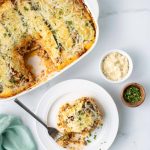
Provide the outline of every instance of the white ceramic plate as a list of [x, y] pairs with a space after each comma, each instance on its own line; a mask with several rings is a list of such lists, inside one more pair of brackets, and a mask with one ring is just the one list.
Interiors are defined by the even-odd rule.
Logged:
[[[95, 98], [98, 105], [99, 105], [103, 108], [104, 114], [104, 124], [102, 128], [98, 129], [97, 129], [96, 133], [97, 137], [96, 140], [94, 140], [83, 149], [86, 150], [92, 150], [90, 149], [99, 150], [108, 150], [111, 145], [113, 142], [117, 134], [119, 122], [118, 112], [115, 104], [113, 100], [109, 94], [100, 86], [92, 82], [86, 80], [74, 79], [72, 80], [68, 80], [60, 83], [56, 85], [52, 88], [48, 90], [41, 100], [39, 105], [37, 109], [37, 114], [45, 123], [46, 121], [48, 125], [53, 127], [57, 127], [56, 121], [58, 111], [60, 107], [61, 106], [67, 102], [69, 102], [76, 99], [80, 97], [87, 96]], [[59, 147], [53, 139], [48, 135], [47, 131], [40, 123], [36, 122], [36, 127], [38, 136], [40, 140], [43, 144], [46, 150], [51, 150], [49, 149], [55, 150], [64, 149], [60, 147]]]

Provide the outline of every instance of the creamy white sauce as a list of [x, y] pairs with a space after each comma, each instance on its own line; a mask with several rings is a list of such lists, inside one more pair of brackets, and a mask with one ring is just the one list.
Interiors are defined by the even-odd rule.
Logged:
[[118, 52], [113, 52], [109, 54], [104, 58], [104, 59], [102, 63], [102, 71], [103, 73], [109, 80], [116, 81], [123, 79], [128, 73], [129, 69], [129, 62], [127, 57], [122, 54]]

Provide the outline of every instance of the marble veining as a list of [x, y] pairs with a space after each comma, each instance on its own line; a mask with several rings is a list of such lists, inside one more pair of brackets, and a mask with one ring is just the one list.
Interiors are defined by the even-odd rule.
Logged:
[[100, 18], [104, 18], [112, 15], [117, 15], [129, 13], [144, 13], [142, 12], [150, 13], [150, 9], [146, 8], [141, 8], [143, 9], [130, 9], [119, 11], [114, 11], [108, 12], [101, 14], [100, 13]]

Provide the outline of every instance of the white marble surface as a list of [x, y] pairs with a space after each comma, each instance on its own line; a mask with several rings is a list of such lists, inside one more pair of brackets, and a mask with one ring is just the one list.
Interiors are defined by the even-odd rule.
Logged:
[[[32, 92], [27, 95], [21, 97], [22, 102], [34, 111], [35, 111], [41, 97], [44, 92], [50, 87], [59, 82], [67, 79], [78, 78], [88, 79], [97, 83], [104, 87], [113, 97], [118, 108], [120, 119], [120, 125], [118, 134], [115, 141], [110, 149], [111, 150], [150, 150], [150, 144], [149, 140], [150, 134], [150, 121], [149, 117], [150, 111], [150, 49], [150, 0], [100, 0], [100, 9], [101, 11], [99, 20], [100, 28], [100, 38], [98, 43], [94, 51], [88, 56], [69, 70], [55, 79], [53, 81], [37, 90]], [[108, 83], [102, 79], [99, 73], [99, 59], [102, 54], [107, 51], [116, 48], [126, 50], [130, 54], [133, 59], [134, 65], [134, 70], [132, 75], [127, 82], [120, 84], [112, 84]], [[147, 96], [145, 101], [143, 105], [137, 108], [128, 108], [124, 106], [120, 100], [119, 94], [123, 86], [129, 82], [138, 82], [144, 85], [146, 89]], [[41, 144], [36, 135], [35, 125], [35, 121], [23, 110], [13, 102], [0, 102], [0, 113], [5, 113], [14, 114], [20, 116], [23, 120], [26, 125], [31, 129], [36, 141], [38, 144], [38, 150], [44, 150]]]

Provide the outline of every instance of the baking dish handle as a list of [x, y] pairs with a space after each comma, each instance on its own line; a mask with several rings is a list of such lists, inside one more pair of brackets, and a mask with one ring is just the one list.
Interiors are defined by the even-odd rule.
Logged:
[[98, 0], [84, 0], [87, 5], [92, 13], [95, 19], [98, 21], [99, 15], [99, 4]]

